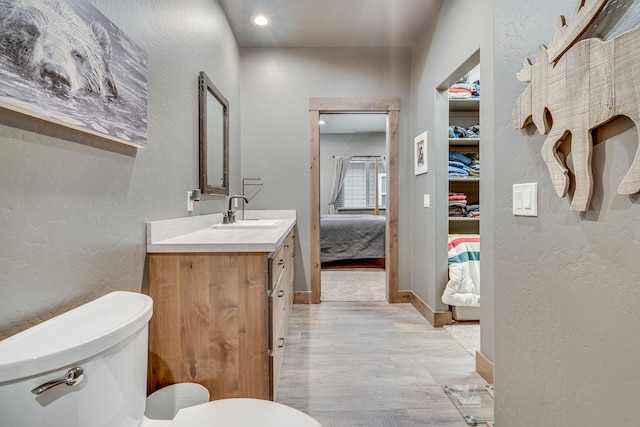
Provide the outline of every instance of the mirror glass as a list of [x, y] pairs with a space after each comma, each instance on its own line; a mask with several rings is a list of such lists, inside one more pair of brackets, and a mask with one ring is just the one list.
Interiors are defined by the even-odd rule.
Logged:
[[216, 194], [229, 195], [228, 170], [228, 143], [229, 139], [228, 130], [228, 102], [213, 84], [204, 72], [200, 72], [199, 79], [199, 134], [200, 156], [199, 173], [200, 189], [203, 194]]

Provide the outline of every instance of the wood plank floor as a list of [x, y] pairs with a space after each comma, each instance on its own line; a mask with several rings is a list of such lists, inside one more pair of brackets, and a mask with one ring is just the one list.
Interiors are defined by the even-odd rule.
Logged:
[[325, 427], [416, 427], [420, 426], [461, 427], [468, 426], [442, 389], [442, 385], [474, 384], [483, 385], [487, 383], [475, 372], [475, 359], [442, 328], [435, 329], [409, 304], [389, 304], [385, 302], [348, 303], [344, 302], [325, 302], [318, 305], [294, 305], [277, 397], [277, 401], [301, 410], [316, 418]]

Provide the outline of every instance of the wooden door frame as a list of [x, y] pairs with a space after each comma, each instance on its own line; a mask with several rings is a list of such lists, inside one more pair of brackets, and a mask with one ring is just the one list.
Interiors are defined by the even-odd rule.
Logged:
[[320, 229], [320, 140], [319, 117], [321, 113], [363, 113], [378, 112], [387, 114], [386, 143], [387, 171], [386, 244], [385, 253], [387, 299], [389, 303], [398, 303], [398, 297], [398, 156], [399, 108], [400, 102], [399, 98], [371, 97], [373, 98], [310, 98], [309, 104], [311, 136], [311, 211], [310, 215], [311, 219], [310, 229], [311, 239], [311, 303], [320, 304], [321, 290]]

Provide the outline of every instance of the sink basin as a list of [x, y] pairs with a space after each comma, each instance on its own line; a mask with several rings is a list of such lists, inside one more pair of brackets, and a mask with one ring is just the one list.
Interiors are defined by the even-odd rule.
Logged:
[[217, 229], [273, 229], [277, 228], [281, 226], [284, 220], [272, 219], [257, 219], [255, 220], [236, 220], [236, 222], [227, 224], [218, 223], [213, 225], [212, 228]]

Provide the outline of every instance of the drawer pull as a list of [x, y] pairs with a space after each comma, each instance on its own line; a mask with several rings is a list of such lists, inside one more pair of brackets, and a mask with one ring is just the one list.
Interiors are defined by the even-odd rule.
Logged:
[[279, 338], [278, 342], [279, 340], [278, 348], [283, 348], [285, 344], [285, 338]]
[[281, 259], [278, 261], [278, 265], [284, 265], [284, 259]]
[[278, 297], [283, 297], [285, 293], [285, 291], [284, 290], [280, 290], [278, 293]]

